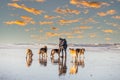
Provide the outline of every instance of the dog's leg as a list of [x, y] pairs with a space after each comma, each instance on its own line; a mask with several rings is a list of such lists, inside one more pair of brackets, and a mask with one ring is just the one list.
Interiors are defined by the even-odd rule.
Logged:
[[44, 53], [42, 53], [42, 57], [44, 57]]
[[67, 55], [66, 48], [65, 50], [65, 57]]
[[45, 53], [46, 55], [45, 56], [47, 57], [47, 52]]
[[26, 60], [28, 55], [26, 52]]
[[58, 52], [58, 56], [60, 57], [60, 52]]
[[52, 50], [50, 55], [51, 57], [52, 55]]
[[51, 57], [55, 57], [54, 56], [55, 51], [53, 49], [51, 52]]
[[62, 57], [61, 55], [62, 59], [64, 57], [63, 54], [63, 48], [62, 51]]
[[45, 59], [47, 57], [47, 53], [45, 51], [44, 55]]

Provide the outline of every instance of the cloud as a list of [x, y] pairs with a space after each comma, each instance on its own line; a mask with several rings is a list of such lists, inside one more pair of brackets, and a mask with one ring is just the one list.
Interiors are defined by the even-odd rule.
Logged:
[[83, 25], [84, 24], [91, 23], [98, 23], [98, 21], [97, 21], [92, 18], [88, 18], [84, 20], [82, 20]]
[[84, 10], [83, 12], [84, 14], [88, 14], [89, 12], [89, 10]]
[[103, 6], [108, 6], [111, 5], [105, 2], [97, 2], [93, 1], [89, 2], [91, 1], [79, 0], [70, 0], [70, 4], [75, 5], [79, 7], [80, 6], [91, 8], [101, 8]]
[[33, 19], [31, 17], [27, 16], [23, 15], [25, 16], [21, 16], [21, 20], [22, 18], [24, 22], [28, 23], [35, 24], [35, 20], [34, 22]]
[[[33, 19], [31, 17], [27, 16], [23, 15], [25, 16], [21, 16], [21, 19], [23, 20], [19, 20], [9, 21], [5, 22], [5, 24], [10, 24], [8, 25], [16, 24], [20, 26], [25, 26], [30, 23], [31, 24], [35, 24], [35, 20], [34, 22]], [[27, 31], [28, 31], [28, 30], [27, 29]]]
[[8, 3], [8, 7], [9, 6], [17, 8], [22, 9], [26, 11], [35, 15], [39, 15], [43, 13], [45, 11], [41, 10], [36, 10], [38, 9], [28, 7], [23, 4], [20, 5], [16, 3]]
[[17, 14], [10, 14], [10, 16], [20, 16]]
[[25, 26], [27, 24], [23, 21], [19, 20], [14, 20], [16, 21], [8, 21], [3, 23], [10, 25], [15, 24], [21, 26]]
[[84, 30], [87, 29], [91, 29], [93, 27], [89, 26], [80, 26], [79, 28]]
[[110, 41], [112, 39], [108, 37], [104, 39], [107, 41]]
[[69, 20], [61, 19], [63, 20], [59, 20], [58, 23], [62, 25], [67, 24], [75, 23], [80, 21], [80, 19]]
[[36, 40], [39, 41], [45, 40], [45, 38], [41, 36], [33, 34], [29, 36], [31, 37], [31, 38]]
[[119, 2], [120, 2], [120, 0], [116, 0]]
[[52, 25], [54, 23], [51, 21], [40, 21], [39, 24], [42, 25]]
[[72, 35], [73, 33], [76, 34], [81, 34], [82, 32], [79, 27], [75, 27], [73, 30]]
[[107, 30], [101, 30], [105, 33], [113, 33], [113, 30], [109, 29], [105, 29]]
[[29, 32], [31, 30], [29, 29], [25, 29], [26, 32]]
[[79, 10], [71, 9], [67, 8], [67, 9], [56, 8], [55, 12], [61, 14], [73, 14], [77, 15], [81, 13], [80, 12]]
[[56, 31], [59, 30], [59, 29], [55, 27], [51, 27], [51, 29]]
[[98, 12], [97, 14], [98, 16], [102, 16], [103, 17], [108, 15], [112, 15], [116, 13], [116, 10], [111, 10], [113, 9], [109, 10], [105, 12]]
[[25, 29], [26, 32], [33, 31], [37, 29], [35, 28], [29, 28]]
[[45, 2], [45, 0], [35, 0], [36, 2], [40, 2], [41, 3]]
[[22, 6], [21, 6], [16, 3], [8, 3], [8, 7], [9, 6], [17, 8], [22, 8]]
[[12, 0], [12, 2], [19, 2], [21, 0]]
[[98, 36], [94, 33], [92, 33], [89, 35], [90, 38], [94, 38]]
[[60, 18], [60, 16], [54, 16], [44, 15], [45, 20], [46, 19], [49, 19]]
[[60, 34], [59, 33], [47, 32], [46, 31], [46, 36], [49, 37], [53, 37], [60, 36]]
[[113, 22], [104, 21], [106, 24], [114, 27], [119, 27], [120, 25], [120, 24]]
[[78, 29], [76, 29], [72, 32], [76, 34], [81, 34], [83, 32]]
[[120, 16], [112, 16], [112, 18], [117, 19], [119, 19], [120, 21]]
[[65, 36], [72, 35], [72, 33], [70, 32], [62, 32], [61, 35], [67, 35]]
[[83, 36], [81, 35], [77, 36], [75, 37], [77, 38], [83, 38]]
[[39, 30], [39, 32], [43, 32], [43, 30]]
[[68, 35], [67, 38], [74, 38], [74, 36], [70, 35]]

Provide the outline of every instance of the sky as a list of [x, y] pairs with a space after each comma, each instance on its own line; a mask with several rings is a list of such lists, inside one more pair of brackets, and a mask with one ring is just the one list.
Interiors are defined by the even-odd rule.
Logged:
[[89, 44], [102, 43], [120, 43], [120, 4], [120, 0], [0, 0], [0, 43], [4, 44], [11, 43], [58, 43], [59, 38], [65, 38], [68, 42], [69, 43]]

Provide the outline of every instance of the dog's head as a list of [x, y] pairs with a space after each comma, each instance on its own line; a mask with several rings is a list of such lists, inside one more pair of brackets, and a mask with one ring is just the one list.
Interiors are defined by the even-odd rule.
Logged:
[[69, 48], [70, 54], [76, 54], [76, 50], [72, 48]]
[[33, 52], [32, 51], [31, 49], [27, 49], [26, 52], [27, 53]]
[[84, 52], [85, 52], [85, 48], [82, 48], [81, 51]]

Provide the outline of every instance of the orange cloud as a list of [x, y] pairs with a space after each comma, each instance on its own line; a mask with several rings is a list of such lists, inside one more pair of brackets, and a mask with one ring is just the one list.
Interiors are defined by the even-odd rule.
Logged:
[[97, 2], [93, 1], [89, 2], [91, 1], [78, 0], [70, 0], [70, 4], [72, 4], [78, 6], [82, 6], [92, 8], [101, 8], [103, 6], [108, 6], [111, 5], [105, 2]]
[[95, 33], [93, 33], [89, 35], [90, 38], [94, 38], [97, 37]]
[[71, 35], [73, 34], [69, 32], [62, 32], [61, 35], [68, 35], [66, 36]]
[[110, 41], [112, 39], [108, 37], [104, 39], [107, 41]]
[[23, 4], [20, 5], [16, 3], [8, 3], [8, 7], [9, 6], [22, 9], [26, 11], [35, 15], [39, 15], [43, 13], [45, 11], [41, 10], [38, 10], [34, 8], [30, 8], [26, 6]]
[[[10, 24], [8, 25], [16, 24], [20, 26], [24, 26], [30, 23], [33, 24], [35, 24], [35, 20], [34, 22], [33, 19], [31, 17], [27, 16], [23, 15], [25, 16], [21, 16], [21, 18], [22, 20], [9, 21], [5, 22], [5, 24]], [[27, 31], [28, 31], [28, 30], [27, 29]]]
[[76, 14], [76, 15], [80, 14], [80, 11], [79, 10], [69, 9], [70, 8], [64, 9], [58, 8], [54, 11], [57, 13], [62, 14]]
[[57, 31], [59, 29], [55, 27], [51, 27], [51, 29]]
[[113, 33], [113, 30], [109, 29], [105, 30], [102, 30], [103, 32], [108, 33]]
[[67, 38], [74, 38], [74, 36], [70, 35], [68, 35]]
[[75, 29], [73, 32], [76, 34], [81, 34], [82, 33], [79, 29]]
[[10, 16], [20, 16], [17, 14], [10, 14]]
[[93, 27], [89, 26], [81, 26], [78, 28], [83, 29], [91, 29]]
[[17, 8], [23, 8], [21, 6], [16, 3], [8, 3], [8, 7], [9, 6]]
[[41, 37], [42, 36], [31, 34], [33, 35], [30, 35], [31, 38], [36, 40], [39, 41], [45, 40], [45, 38]]
[[46, 32], [46, 36], [49, 37], [61, 36], [59, 35], [61, 34], [51, 32]]
[[116, 13], [116, 10], [109, 10], [105, 12], [98, 12], [97, 14], [98, 16], [102, 16], [103, 18], [103, 16], [112, 15]]
[[44, 17], [45, 19], [49, 19], [60, 18], [60, 16], [53, 16], [45, 15]]
[[19, 0], [12, 0], [12, 2], [17, 2], [21, 0]]
[[112, 16], [112, 18], [116, 19], [120, 19], [120, 16]]
[[84, 22], [82, 22], [83, 24], [92, 23], [99, 23], [97, 21], [92, 18], [89, 18], [85, 20], [81, 20]]
[[26, 32], [29, 32], [31, 30], [29, 29], [25, 29]]
[[58, 23], [62, 25], [66, 24], [75, 23], [80, 21], [80, 19], [69, 20], [65, 20], [63, 19], [64, 20], [59, 20], [59, 22]]
[[45, 2], [45, 0], [35, 0], [36, 2], [40, 2], [41, 3]]
[[105, 16], [108, 15], [104, 12], [100, 12], [98, 13], [97, 14], [97, 15], [101, 16]]
[[117, 23], [104, 21], [107, 25], [110, 25], [115, 27], [119, 27], [120, 25]]
[[52, 25], [54, 23], [51, 21], [42, 21], [38, 23], [40, 23], [40, 25]]
[[15, 24], [21, 26], [25, 26], [27, 24], [23, 21], [18, 20], [14, 21], [8, 21], [4, 23], [10, 25]]
[[21, 16], [21, 18], [22, 18], [24, 22], [28, 23], [35, 24], [35, 20], [34, 22], [33, 19], [31, 17], [27, 16]]
[[84, 14], [88, 14], [89, 12], [89, 10], [84, 10], [83, 12]]
[[39, 30], [39, 32], [43, 32], [43, 30]]
[[80, 35], [75, 38], [84, 38], [82, 37], [84, 36]]

